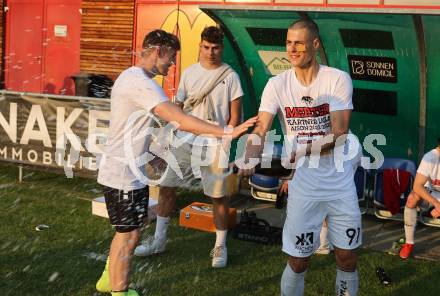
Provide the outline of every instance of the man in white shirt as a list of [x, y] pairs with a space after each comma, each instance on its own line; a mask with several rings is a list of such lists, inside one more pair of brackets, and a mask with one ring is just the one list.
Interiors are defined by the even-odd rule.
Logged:
[[294, 178], [289, 182], [287, 215], [283, 230], [283, 250], [288, 256], [288, 263], [281, 278], [281, 294], [288, 296], [299, 296], [304, 294], [304, 278], [310, 257], [319, 245], [319, 235], [323, 221], [327, 216], [329, 241], [333, 245], [337, 264], [336, 295], [358, 295], [358, 275], [356, 269], [357, 256], [355, 250], [361, 243], [361, 217], [353, 177], [351, 161], [344, 161], [342, 167], [338, 165], [336, 149], [343, 148], [349, 128], [352, 105], [352, 85], [350, 77], [346, 72], [318, 64], [316, 57], [320, 44], [318, 27], [312, 20], [299, 20], [290, 25], [287, 33], [286, 46], [288, 56], [293, 68], [269, 79], [263, 92], [259, 112], [259, 120], [253, 132], [261, 143], [251, 137], [247, 144], [245, 157], [242, 163], [237, 163], [242, 175], [252, 175], [255, 161], [260, 158], [263, 142], [276, 114], [283, 123], [285, 144], [292, 153], [291, 161], [296, 169]]
[[427, 153], [423, 157], [417, 171], [413, 186], [413, 190], [408, 197], [405, 208], [404, 214], [405, 243], [401, 249], [399, 255], [402, 259], [407, 259], [412, 253], [414, 246], [414, 237], [417, 220], [417, 207], [420, 206], [424, 211], [434, 207], [430, 214], [437, 219], [440, 215], [440, 137], [438, 140], [438, 146]]
[[140, 236], [140, 228], [147, 215], [148, 205], [148, 179], [145, 172], [145, 161], [150, 155], [148, 151], [151, 140], [150, 129], [153, 123], [152, 117], [155, 115], [162, 119], [177, 124], [178, 129], [197, 134], [205, 134], [220, 138], [226, 135], [237, 137], [255, 122], [255, 117], [229, 132], [225, 132], [224, 128], [210, 124], [193, 116], [187, 115], [179, 108], [168, 100], [163, 90], [152, 78], [156, 75], [166, 75], [170, 66], [175, 62], [176, 54], [180, 47], [177, 37], [162, 30], [155, 30], [146, 35], [142, 47], [142, 53], [140, 65], [131, 67], [122, 72], [115, 82], [111, 96], [111, 109], [109, 133], [98, 175], [98, 183], [104, 185], [103, 190], [111, 224], [115, 227], [116, 231], [111, 244], [109, 257], [103, 273], [96, 285], [97, 290], [101, 292], [111, 292], [113, 296], [138, 296], [137, 291], [128, 288], [128, 277], [133, 250], [137, 244]]
[[[224, 175], [227, 171], [229, 151], [229, 147], [224, 147], [220, 144], [211, 142], [209, 146], [202, 147], [195, 141], [194, 137], [189, 137], [188, 133], [178, 132], [175, 140], [186, 139], [185, 143], [177, 148], [171, 147], [170, 152], [176, 159], [183, 173], [183, 179], [176, 174], [174, 170], [170, 170], [160, 185], [158, 212], [155, 235], [146, 239], [141, 245], [137, 247], [134, 254], [138, 256], [147, 256], [163, 252], [165, 249], [170, 216], [174, 208], [176, 199], [175, 187], [188, 185], [197, 173], [193, 171], [199, 171], [205, 195], [211, 198], [213, 206], [213, 215], [216, 228], [216, 242], [211, 252], [212, 260], [212, 266], [217, 268], [226, 266], [227, 258], [226, 237], [227, 233], [229, 208], [226, 196], [226, 187]], [[236, 127], [240, 122], [242, 117], [241, 100], [243, 93], [237, 73], [228, 65], [222, 62], [224, 34], [220, 28], [213, 26], [204, 29], [201, 35], [199, 62], [190, 66], [182, 73], [176, 98], [177, 104], [183, 107], [184, 112], [222, 127]], [[200, 160], [206, 156], [207, 160], [203, 165]]]

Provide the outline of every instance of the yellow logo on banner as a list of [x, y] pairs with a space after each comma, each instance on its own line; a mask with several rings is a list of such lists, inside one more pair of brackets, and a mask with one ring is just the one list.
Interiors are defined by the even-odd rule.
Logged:
[[[165, 20], [161, 28], [166, 31], [171, 33], [175, 32], [176, 27], [180, 28], [178, 32], [181, 44], [180, 63], [180, 73], [190, 65], [196, 63], [198, 59], [200, 35], [204, 28], [216, 24], [209, 16], [202, 12], [197, 15], [192, 24], [191, 23], [186, 13], [181, 10], [176, 10], [171, 13], [168, 16]], [[163, 77], [161, 76], [155, 80], [162, 86]]]

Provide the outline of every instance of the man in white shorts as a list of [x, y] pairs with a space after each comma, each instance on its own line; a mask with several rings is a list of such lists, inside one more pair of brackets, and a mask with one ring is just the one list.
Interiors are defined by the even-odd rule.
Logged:
[[[212, 267], [224, 267], [227, 263], [227, 253], [226, 240], [229, 208], [226, 196], [225, 175], [228, 167], [229, 147], [224, 147], [219, 143], [211, 141], [207, 144], [202, 141], [195, 141], [194, 137], [188, 137], [188, 133], [178, 132], [174, 140], [186, 139], [185, 143], [175, 149], [172, 144], [170, 152], [176, 159], [182, 173], [183, 179], [178, 176], [173, 168], [169, 168], [168, 173], [160, 185], [158, 212], [155, 235], [146, 239], [135, 251], [136, 256], [147, 256], [165, 251], [167, 230], [176, 199], [175, 187], [188, 185], [195, 176], [201, 178], [204, 194], [212, 199], [214, 221], [216, 228], [216, 243], [211, 253], [212, 259]], [[222, 127], [228, 126], [235, 127], [240, 123], [242, 117], [241, 100], [243, 93], [237, 73], [228, 65], [222, 62], [223, 44], [224, 35], [220, 28], [212, 26], [204, 29], [201, 35], [199, 62], [188, 67], [182, 74], [176, 98], [177, 103], [183, 107], [184, 112]]]
[[430, 214], [435, 218], [440, 217], [440, 137], [438, 140], [438, 146], [427, 153], [423, 157], [417, 171], [413, 186], [413, 190], [408, 197], [405, 208], [404, 214], [405, 243], [401, 249], [399, 255], [402, 259], [407, 259], [413, 250], [414, 246], [414, 237], [417, 220], [417, 207], [420, 206], [423, 210], [428, 210], [432, 207], [434, 207]]
[[283, 251], [288, 254], [288, 263], [281, 278], [281, 294], [288, 296], [304, 295], [304, 278], [310, 257], [319, 246], [319, 235], [323, 221], [327, 216], [329, 241], [333, 245], [337, 264], [336, 295], [358, 295], [358, 274], [356, 270], [357, 255], [355, 251], [361, 244], [361, 217], [353, 177], [351, 161], [345, 161], [338, 169], [336, 158], [338, 149], [344, 146], [346, 136], [348, 132], [352, 106], [352, 85], [350, 77], [346, 72], [318, 64], [316, 57], [320, 44], [318, 26], [311, 20], [299, 20], [290, 25], [287, 33], [286, 46], [288, 56], [293, 68], [269, 79], [262, 95], [258, 122], [253, 132], [261, 139], [260, 143], [251, 137], [248, 141], [243, 163], [237, 163], [242, 175], [252, 175], [254, 160], [260, 158], [263, 141], [272, 124], [273, 118], [277, 115], [284, 124], [285, 142], [291, 145], [293, 152], [291, 162], [294, 161], [295, 175], [289, 184], [289, 193], [287, 209], [287, 216], [283, 230]]
[[[328, 255], [333, 250], [333, 246], [329, 243], [328, 238], [328, 232], [327, 221], [325, 220], [322, 226], [322, 228], [320, 234], [320, 244], [318, 248], [315, 252], [315, 254], [322, 255]], [[353, 173], [353, 177], [361, 162], [362, 154], [362, 148], [357, 137], [353, 135], [354, 136], [349, 139], [347, 139], [346, 146], [351, 145], [353, 145], [352, 148], [359, 147], [359, 148], [356, 154], [353, 159], [350, 159], [351, 163], [352, 163]]]
[[227, 132], [223, 127], [210, 124], [193, 116], [187, 115], [179, 108], [168, 100], [163, 90], [152, 78], [156, 75], [166, 75], [170, 66], [175, 62], [176, 54], [180, 47], [177, 37], [162, 30], [154, 30], [145, 36], [142, 46], [142, 54], [139, 65], [128, 68], [119, 75], [112, 89], [109, 133], [98, 175], [98, 182], [102, 185], [111, 224], [115, 227], [116, 232], [111, 243], [110, 252], [105, 269], [97, 283], [96, 287], [99, 292], [111, 292], [113, 296], [138, 296], [137, 291], [128, 288], [128, 280], [132, 254], [140, 236], [140, 229], [147, 216], [148, 210], [148, 187], [149, 181], [146, 176], [144, 159], [148, 159], [147, 152], [151, 143], [151, 136], [148, 132], [154, 122], [152, 118], [153, 114], [164, 120], [178, 124], [178, 129], [198, 134], [205, 134], [220, 138], [227, 136], [237, 137], [255, 122], [256, 118], [252, 118], [236, 128]]

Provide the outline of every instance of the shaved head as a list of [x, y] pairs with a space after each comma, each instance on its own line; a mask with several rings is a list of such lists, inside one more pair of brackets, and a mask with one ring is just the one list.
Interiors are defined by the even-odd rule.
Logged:
[[317, 25], [314, 21], [307, 19], [301, 19], [294, 22], [290, 25], [288, 29], [291, 30], [301, 29], [305, 29], [309, 32], [312, 39], [319, 38], [319, 29]]

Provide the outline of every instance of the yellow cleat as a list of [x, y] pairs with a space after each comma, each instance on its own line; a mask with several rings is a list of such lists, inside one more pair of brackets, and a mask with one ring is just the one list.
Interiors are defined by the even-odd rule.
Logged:
[[111, 291], [110, 279], [108, 270], [109, 268], [109, 258], [108, 256], [104, 270], [102, 273], [101, 277], [99, 279], [96, 284], [96, 290], [101, 293], [110, 293]]
[[139, 294], [134, 290], [130, 289], [126, 292], [112, 292], [112, 296], [139, 296]]

